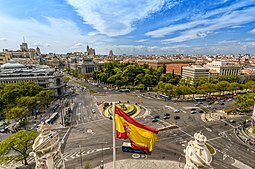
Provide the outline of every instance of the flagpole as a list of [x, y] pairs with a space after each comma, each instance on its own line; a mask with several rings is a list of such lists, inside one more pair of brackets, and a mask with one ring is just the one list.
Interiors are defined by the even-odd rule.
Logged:
[[115, 110], [116, 104], [117, 103], [113, 102], [112, 109], [112, 114], [113, 128], [113, 169], [116, 169], [116, 133], [115, 118]]

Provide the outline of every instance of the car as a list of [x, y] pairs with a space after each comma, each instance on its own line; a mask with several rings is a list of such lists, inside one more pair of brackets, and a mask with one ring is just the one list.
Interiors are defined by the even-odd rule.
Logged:
[[193, 110], [192, 109], [191, 114], [195, 114], [197, 112]]
[[236, 122], [235, 119], [230, 119], [229, 123], [230, 122], [231, 123], [235, 123]]
[[179, 109], [175, 109], [174, 112], [175, 113], [179, 113], [181, 111]]
[[213, 107], [210, 105], [205, 106], [208, 108], [209, 108]]
[[159, 117], [161, 116], [157, 115], [153, 117], [155, 118], [153, 119], [156, 119], [161, 118]]
[[7, 127], [4, 125], [0, 127], [0, 133], [5, 133], [7, 131]]
[[170, 119], [170, 116], [164, 116], [163, 119]]
[[180, 119], [180, 117], [178, 116], [174, 116], [174, 119]]
[[191, 111], [196, 111], [196, 108], [191, 108]]
[[154, 118], [153, 117], [152, 122], [158, 122], [158, 119]]
[[93, 109], [92, 108], [92, 113], [96, 113], [97, 112]]
[[224, 102], [221, 102], [220, 105], [224, 105]]
[[165, 113], [165, 116], [170, 116], [170, 114], [169, 113]]
[[214, 101], [212, 101], [207, 104], [210, 105], [214, 103]]
[[200, 108], [199, 113], [203, 113], [205, 112], [201, 109]]

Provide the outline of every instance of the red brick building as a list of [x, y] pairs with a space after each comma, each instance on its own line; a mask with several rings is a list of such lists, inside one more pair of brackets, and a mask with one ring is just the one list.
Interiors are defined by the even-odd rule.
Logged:
[[189, 66], [195, 63], [195, 61], [191, 60], [175, 60], [171, 61], [171, 63], [167, 64], [166, 65], [166, 73], [173, 73], [173, 71], [175, 75], [182, 75], [182, 67], [185, 66]]

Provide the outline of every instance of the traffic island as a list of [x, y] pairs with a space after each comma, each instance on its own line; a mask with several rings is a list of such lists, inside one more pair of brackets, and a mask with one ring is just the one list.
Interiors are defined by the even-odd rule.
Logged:
[[[135, 104], [127, 103], [128, 102], [124, 103], [117, 103], [116, 106], [120, 108], [127, 114], [132, 117], [133, 117], [137, 116], [140, 112], [141, 110], [140, 106], [139, 106]], [[103, 111], [104, 116], [110, 119], [112, 118], [112, 105], [109, 105], [109, 106], [105, 108], [104, 113]]]
[[243, 122], [243, 124], [237, 128], [235, 130], [235, 134], [238, 139], [245, 145], [254, 150], [255, 150], [255, 134], [253, 132], [253, 127], [254, 125], [252, 121], [252, 126], [249, 122], [248, 124], [246, 123], [251, 121], [246, 121], [248, 122]]

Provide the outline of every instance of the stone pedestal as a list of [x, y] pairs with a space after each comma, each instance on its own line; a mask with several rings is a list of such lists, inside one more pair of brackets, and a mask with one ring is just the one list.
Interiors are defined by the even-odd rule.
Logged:
[[61, 151], [61, 144], [60, 139], [58, 135], [59, 134], [55, 132], [50, 130], [51, 126], [48, 124], [41, 124], [41, 125], [38, 131], [40, 132], [39, 136], [36, 138], [34, 143], [32, 147], [33, 149], [33, 154], [35, 158], [36, 164], [36, 169], [65, 169], [65, 167], [63, 157]]
[[199, 133], [195, 133], [194, 136], [195, 140], [193, 141], [194, 140], [189, 141], [188, 145], [184, 151], [185, 153], [186, 163], [184, 167], [184, 169], [206, 169], [210, 168], [210, 164], [212, 160], [212, 156], [211, 156], [210, 152], [205, 144], [207, 139], [206, 138], [203, 134]]

